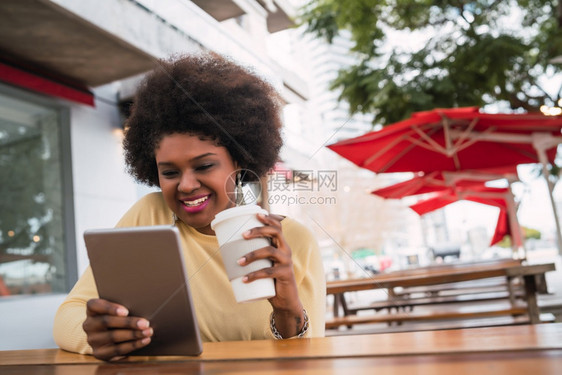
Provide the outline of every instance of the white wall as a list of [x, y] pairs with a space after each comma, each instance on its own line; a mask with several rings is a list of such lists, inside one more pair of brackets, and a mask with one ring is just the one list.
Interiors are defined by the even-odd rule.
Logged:
[[39, 296], [26, 296], [4, 297], [0, 299], [0, 350], [17, 350], [32, 349], [53, 348], [57, 347], [52, 337], [52, 324], [56, 310], [63, 300], [66, 295], [43, 295]]
[[96, 98], [95, 108], [83, 106], [74, 106], [71, 111], [71, 140], [75, 214], [78, 270], [79, 276], [88, 264], [87, 256], [83, 239], [83, 232], [87, 229], [109, 227], [113, 227], [121, 217], [138, 198], [136, 185], [132, 178], [126, 172], [122, 148], [122, 130], [117, 106], [107, 103], [115, 99], [116, 86], [108, 85], [95, 90]]

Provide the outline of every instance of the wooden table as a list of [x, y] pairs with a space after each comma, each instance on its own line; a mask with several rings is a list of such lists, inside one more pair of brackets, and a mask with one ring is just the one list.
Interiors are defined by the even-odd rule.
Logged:
[[196, 357], [130, 357], [118, 363], [107, 363], [98, 361], [92, 357], [65, 352], [57, 349], [12, 351], [0, 351], [0, 373], [4, 375], [23, 374], [169, 374], [183, 373], [212, 374], [407, 374], [415, 373], [428, 374], [518, 374], [559, 374], [562, 363], [562, 323], [480, 328], [439, 331], [410, 332], [368, 335], [340, 336], [308, 339], [205, 343], [202, 356]]
[[[501, 277], [506, 277], [510, 286], [511, 278], [520, 277], [524, 280], [525, 293], [524, 299], [531, 324], [540, 323], [540, 313], [537, 304], [537, 278], [542, 278], [546, 272], [555, 270], [555, 264], [522, 265], [517, 261], [498, 262], [452, 265], [422, 268], [374, 275], [369, 278], [332, 281], [327, 283], [327, 294], [334, 294], [334, 316], [337, 317], [339, 313], [339, 304], [345, 303], [344, 294], [348, 292], [386, 288], [390, 290], [397, 287], [409, 287], [434, 285]], [[515, 299], [510, 298], [513, 304]]]

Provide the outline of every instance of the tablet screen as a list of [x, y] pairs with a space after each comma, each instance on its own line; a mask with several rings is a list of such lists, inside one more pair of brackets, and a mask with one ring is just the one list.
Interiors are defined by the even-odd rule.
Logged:
[[170, 226], [139, 227], [86, 230], [84, 237], [91, 266], [100, 298], [121, 304], [128, 308], [131, 316], [145, 317], [149, 322], [154, 331], [151, 343], [147, 346], [131, 353], [130, 355], [200, 355], [202, 348], [198, 326], [192, 302], [177, 228]]

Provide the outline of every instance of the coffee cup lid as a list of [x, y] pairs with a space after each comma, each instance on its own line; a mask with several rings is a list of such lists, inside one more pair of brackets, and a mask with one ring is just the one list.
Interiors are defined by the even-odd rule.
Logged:
[[267, 211], [259, 206], [254, 204], [255, 205], [246, 205], [233, 207], [222, 211], [217, 214], [214, 219], [211, 223], [211, 227], [214, 231], [216, 225], [223, 221], [230, 219], [230, 218], [245, 215], [263, 213], [261, 214], [267, 215], [268, 213]]

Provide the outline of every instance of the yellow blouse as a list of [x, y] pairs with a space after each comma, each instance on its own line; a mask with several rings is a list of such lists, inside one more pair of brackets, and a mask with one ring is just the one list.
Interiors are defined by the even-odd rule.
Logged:
[[[267, 300], [240, 304], [236, 302], [222, 262], [216, 237], [199, 233], [194, 229], [178, 221], [177, 226], [180, 232], [183, 248], [183, 253], [202, 340], [206, 342], [265, 339], [273, 339], [269, 324], [269, 318], [272, 308]], [[310, 324], [306, 337], [317, 337], [324, 336], [326, 288], [322, 260], [315, 240], [311, 232], [298, 222], [286, 217], [282, 222], [283, 234], [292, 251], [294, 271], [300, 299], [309, 316]], [[91, 347], [87, 344], [86, 335], [81, 326], [86, 317], [86, 304], [89, 299], [99, 297], [91, 269], [88, 267], [59, 308], [55, 317], [53, 333], [55, 341], [61, 348], [69, 351], [88, 354], [92, 353]], [[172, 224], [172, 213], [165, 203], [161, 193], [151, 193], [140, 200], [126, 213], [117, 226], [123, 227]]]

